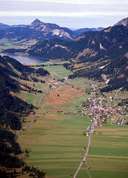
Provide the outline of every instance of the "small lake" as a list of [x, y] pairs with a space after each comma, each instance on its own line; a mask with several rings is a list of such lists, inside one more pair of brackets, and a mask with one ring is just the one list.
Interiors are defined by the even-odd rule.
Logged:
[[21, 53], [15, 54], [11, 54], [3, 53], [5, 54], [0, 54], [5, 56], [6, 56], [6, 55], [10, 57], [15, 59], [21, 63], [25, 65], [42, 64], [40, 63], [43, 63], [45, 60], [43, 58], [39, 57], [32, 57], [25, 55]]

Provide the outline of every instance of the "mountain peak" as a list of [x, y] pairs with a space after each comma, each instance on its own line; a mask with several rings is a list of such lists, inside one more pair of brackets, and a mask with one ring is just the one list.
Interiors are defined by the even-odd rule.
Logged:
[[37, 26], [43, 23], [43, 21], [42, 23], [39, 19], [35, 19], [31, 24], [33, 26]]

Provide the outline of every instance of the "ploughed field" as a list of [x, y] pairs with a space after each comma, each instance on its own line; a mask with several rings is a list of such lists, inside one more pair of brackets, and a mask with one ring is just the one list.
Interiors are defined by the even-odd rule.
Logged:
[[[73, 80], [66, 80], [62, 82], [55, 79], [62, 79], [70, 74], [70, 71], [66, 70], [63, 65], [57, 66], [52, 66], [50, 65], [45, 67], [50, 73], [51, 71], [52, 77], [46, 78], [46, 83], [36, 83], [30, 82], [28, 83], [39, 89], [43, 89], [43, 93], [39, 93], [35, 94], [26, 92], [21, 92], [20, 96], [37, 107], [38, 107], [35, 114], [30, 114], [24, 126], [24, 131], [20, 133], [19, 140], [23, 148], [27, 148], [29, 152], [29, 157], [26, 158], [26, 161], [30, 164], [40, 168], [44, 170], [47, 174], [47, 178], [71, 178], [79, 163], [84, 151], [84, 148], [87, 138], [84, 133], [85, 133], [86, 129], [90, 122], [88, 117], [82, 115], [81, 110], [81, 105], [83, 101], [85, 101], [88, 96], [87, 92], [90, 87], [90, 82], [86, 79], [81, 78], [77, 78]], [[121, 127], [113, 126], [110, 124], [108, 124], [98, 129], [94, 135], [92, 146], [89, 154], [88, 161], [87, 165], [84, 165], [78, 177], [81, 178], [128, 178], [128, 127]]]

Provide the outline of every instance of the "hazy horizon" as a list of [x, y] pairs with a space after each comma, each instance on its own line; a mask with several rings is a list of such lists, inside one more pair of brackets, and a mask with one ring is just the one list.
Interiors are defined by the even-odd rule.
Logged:
[[[35, 19], [39, 19], [41, 21], [45, 23], [51, 23], [56, 24], [62, 27], [66, 27], [71, 29], [73, 30], [81, 28], [103, 28], [114, 25], [115, 24], [119, 21], [127, 17], [122, 17], [121, 19], [113, 20], [113, 23], [103, 26], [104, 25], [100, 26], [102, 25], [93, 26], [95, 25], [77, 26], [79, 27], [70, 26], [67, 22], [67, 26], [66, 23], [64, 26], [63, 23], [59, 23], [59, 22], [57, 23], [54, 19], [50, 19], [50, 17], [47, 21], [45, 18], [45, 22], [43, 18], [38, 17], [34, 17], [30, 19], [27, 17], [27, 19], [25, 18], [26, 19], [22, 21], [22, 20], [17, 19], [14, 23], [12, 22], [8, 22], [8, 19], [7, 21], [5, 20], [1, 20], [4, 19], [0, 17], [0, 23], [2, 23], [8, 25], [30, 25]], [[92, 21], [93, 23], [93, 20]]]
[[3, 23], [11, 25], [26, 24], [30, 24], [33, 20], [37, 18], [42, 21], [48, 23], [54, 23], [64, 27], [67, 27], [73, 29], [83, 28], [104, 27], [110, 26], [116, 23], [120, 20], [128, 16], [128, 1], [126, 0], [121, 1], [119, 0], [74, 0], [76, 1], [70, 0], [71, 1], [65, 0], [1, 0], [0, 11], [0, 22]]

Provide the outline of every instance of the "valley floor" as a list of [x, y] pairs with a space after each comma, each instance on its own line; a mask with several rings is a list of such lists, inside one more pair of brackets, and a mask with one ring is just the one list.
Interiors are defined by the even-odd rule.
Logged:
[[[19, 140], [23, 148], [27, 148], [30, 152], [29, 157], [25, 160], [30, 164], [36, 166], [44, 170], [47, 174], [47, 178], [71, 178], [79, 163], [83, 155], [85, 145], [87, 138], [84, 133], [86, 129], [89, 124], [89, 119], [81, 114], [81, 104], [88, 96], [86, 91], [88, 90], [90, 86], [89, 83], [91, 82], [86, 79], [79, 78], [72, 80], [68, 80], [64, 82], [57, 82], [52, 79], [46, 79], [48, 83], [42, 84], [35, 83], [35, 87], [39, 89], [43, 89], [45, 93], [41, 94], [33, 94], [25, 92], [21, 92], [20, 95], [24, 99], [38, 107], [35, 114], [31, 114], [24, 125], [24, 131], [20, 133]], [[80, 172], [78, 178], [128, 178], [128, 136], [128, 127], [121, 127], [113, 126], [110, 124], [108, 124], [103, 127], [98, 129], [94, 135], [93, 141], [89, 155], [88, 162], [88, 167], [85, 165]], [[61, 73], [59, 73], [58, 78], [65, 77], [69, 74], [69, 71], [65, 71], [65, 70], [61, 65]], [[53, 77], [57, 77], [57, 73], [55, 73], [53, 66], [50, 72], [52, 71]], [[53, 88], [49, 88], [49, 84], [53, 86]], [[47, 68], [50, 70], [50, 67]]]

